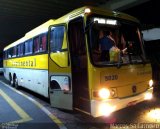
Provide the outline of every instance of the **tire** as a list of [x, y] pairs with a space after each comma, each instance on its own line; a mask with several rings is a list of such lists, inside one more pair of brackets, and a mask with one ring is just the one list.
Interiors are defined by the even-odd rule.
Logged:
[[13, 83], [15, 88], [18, 89], [19, 89], [18, 80], [16, 76], [14, 78], [14, 82]]
[[13, 75], [9, 74], [9, 83], [12, 87], [13, 85], [13, 83], [12, 76]]

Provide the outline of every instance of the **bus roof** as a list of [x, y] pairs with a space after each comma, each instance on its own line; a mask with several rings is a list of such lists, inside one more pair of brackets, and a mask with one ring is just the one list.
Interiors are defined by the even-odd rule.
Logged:
[[139, 23], [139, 20], [136, 18], [132, 16], [125, 13], [120, 12], [116, 11], [113, 11], [109, 9], [104, 9], [96, 7], [86, 6], [79, 8], [74, 10], [67, 14], [59, 18], [54, 21], [55, 24], [60, 23], [65, 23], [69, 21], [69, 20], [74, 18], [75, 17], [85, 14], [85, 10], [88, 9], [92, 10], [91, 11], [90, 13], [87, 13], [88, 15], [93, 14], [97, 14], [105, 16], [109, 16], [113, 17], [127, 20]]
[[86, 14], [88, 15], [93, 14], [97, 14], [106, 16], [110, 16], [113, 17], [127, 20], [132, 21], [139, 23], [139, 22], [136, 18], [124, 13], [113, 11], [112, 11], [108, 9], [97, 8], [97, 7], [84, 6], [84, 7], [79, 8], [74, 10], [67, 14], [57, 19], [56, 20], [52, 19], [39, 26], [32, 30], [26, 33], [25, 36], [9, 45], [4, 48], [4, 51], [21, 43], [28, 39], [29, 39], [37, 35], [48, 31], [48, 27], [55, 24], [60, 24], [69, 22], [69, 20], [74, 18], [75, 17], [82, 15], [83, 15], [87, 12], [85, 12], [86, 9], [90, 9], [91, 12]]
[[46, 22], [32, 30], [25, 34], [25, 37], [30, 38], [31, 38], [39, 34], [44, 33], [48, 31], [48, 27], [51, 25], [53, 25], [55, 20], [51, 19], [50, 20]]
[[52, 19], [50, 19], [50, 20], [46, 22], [32, 30], [26, 33], [25, 36], [20, 39], [19, 39], [11, 44], [5, 47], [4, 50], [6, 50], [19, 44], [27, 40], [28, 39], [29, 39], [39, 34], [44, 33], [48, 31], [48, 28], [49, 26], [54, 24], [54, 20]]

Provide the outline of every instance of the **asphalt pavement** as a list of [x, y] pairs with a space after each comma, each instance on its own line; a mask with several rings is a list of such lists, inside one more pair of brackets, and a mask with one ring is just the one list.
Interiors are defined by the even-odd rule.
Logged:
[[13, 87], [9, 86], [7, 82], [1, 74], [0, 79], [0, 127], [3, 129], [110, 129], [160, 129], [160, 92], [157, 92], [152, 100], [140, 103], [134, 106], [131, 106], [121, 110], [114, 113], [109, 117], [93, 118], [84, 114], [78, 112], [61, 110], [56, 108], [51, 107], [48, 100], [23, 88], [19, 90], [14, 89]]
[[17, 128], [20, 129], [45, 129], [47, 126], [47, 129], [66, 129], [66, 128], [60, 120], [50, 112], [42, 105], [38, 102], [36, 101], [32, 98], [18, 91], [11, 87], [7, 84], [1, 81], [0, 82], [0, 121], [1, 125], [0, 127], [3, 129]]

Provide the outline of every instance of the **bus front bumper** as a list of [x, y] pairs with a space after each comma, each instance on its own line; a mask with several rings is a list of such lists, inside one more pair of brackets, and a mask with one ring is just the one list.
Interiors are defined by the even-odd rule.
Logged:
[[91, 115], [94, 117], [106, 116], [110, 116], [111, 113], [117, 111], [126, 107], [131, 106], [143, 101], [147, 100], [151, 100], [152, 98], [153, 88], [151, 88], [146, 91], [142, 93], [141, 94], [126, 98], [119, 98], [104, 100], [105, 101], [101, 100], [102, 101], [98, 100], [91, 100]]

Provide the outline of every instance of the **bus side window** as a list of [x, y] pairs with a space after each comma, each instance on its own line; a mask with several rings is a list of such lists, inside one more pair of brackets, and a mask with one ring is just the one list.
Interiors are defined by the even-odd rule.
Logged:
[[8, 50], [8, 58], [11, 58], [13, 53], [12, 51], [14, 50], [11, 48]]
[[13, 48], [13, 52], [12, 57], [16, 57], [17, 50], [17, 46], [16, 46], [14, 47]]
[[39, 36], [38, 36], [33, 39], [33, 43], [34, 49], [33, 47], [34, 53], [38, 53], [39, 51]]
[[18, 45], [17, 48], [17, 57], [21, 56], [20, 55], [20, 45]]
[[63, 42], [64, 34], [64, 30], [65, 30], [64, 26], [56, 26], [58, 27], [54, 27], [51, 29], [50, 42], [50, 51], [53, 52], [57, 52], [61, 51]]
[[42, 52], [46, 51], [47, 49], [47, 34], [42, 34], [40, 37], [40, 42], [38, 43], [40, 43], [39, 47], [39, 51]]
[[33, 53], [33, 41], [31, 40], [29, 40], [25, 42], [25, 55], [28, 55]]
[[20, 45], [20, 50], [19, 55], [22, 56], [24, 55], [24, 43], [23, 43], [21, 44]]
[[47, 50], [47, 34], [43, 34], [38, 36], [34, 38], [33, 39], [33, 49], [34, 53], [36, 53], [43, 52]]
[[67, 47], [65, 43], [66, 39], [65, 36], [66, 38], [65, 33], [65, 26], [55, 26], [57, 27], [53, 27], [51, 28], [50, 37], [50, 56], [53, 61], [58, 65], [61, 67], [68, 67], [68, 52]]

